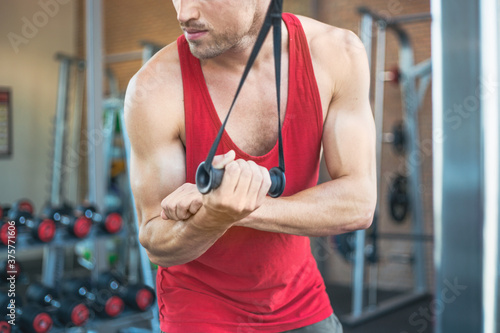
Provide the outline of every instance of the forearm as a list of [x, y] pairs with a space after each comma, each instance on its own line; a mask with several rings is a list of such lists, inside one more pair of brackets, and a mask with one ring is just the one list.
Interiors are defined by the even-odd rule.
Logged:
[[353, 181], [346, 176], [314, 187], [298, 193], [293, 196], [275, 199], [267, 198], [263, 205], [245, 219], [239, 222], [238, 225], [265, 231], [285, 233], [297, 235], [314, 237], [338, 234], [365, 228], [369, 226], [372, 220], [376, 199], [375, 186], [368, 181]]
[[201, 223], [206, 216], [203, 207], [199, 212], [186, 221], [179, 221], [165, 220], [158, 216], [144, 224], [140, 229], [140, 242], [146, 248], [149, 257], [152, 262], [163, 267], [168, 267], [183, 264], [191, 261], [197, 258], [207, 251], [225, 232], [228, 228], [203, 228]]

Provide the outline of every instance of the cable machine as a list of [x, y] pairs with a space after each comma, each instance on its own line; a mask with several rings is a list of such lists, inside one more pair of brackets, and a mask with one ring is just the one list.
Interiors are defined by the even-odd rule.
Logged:
[[[407, 198], [411, 212], [412, 230], [410, 235], [402, 235], [396, 234], [386, 235], [379, 233], [377, 227], [380, 208], [378, 201], [373, 223], [368, 237], [365, 230], [338, 236], [337, 241], [342, 252], [347, 253], [353, 263], [352, 294], [352, 312], [341, 320], [347, 325], [356, 325], [381, 316], [395, 309], [428, 296], [426, 277], [424, 242], [433, 239], [424, 234], [423, 207], [420, 189], [421, 179], [418, 114], [431, 79], [431, 61], [427, 60], [415, 65], [413, 48], [408, 34], [401, 26], [405, 24], [431, 20], [430, 14], [426, 13], [387, 18], [379, 15], [364, 6], [357, 9], [361, 16], [361, 38], [367, 51], [370, 67], [375, 67], [374, 104], [374, 115], [377, 133], [376, 140], [377, 170], [377, 180], [381, 185], [381, 157], [383, 143], [387, 141], [383, 131], [384, 107], [384, 86], [386, 79], [385, 71], [386, 31], [391, 31], [395, 34], [399, 43], [399, 70], [395, 74], [400, 86], [402, 96], [404, 121], [401, 130], [405, 137], [407, 180]], [[383, 237], [395, 239], [405, 239], [413, 242], [413, 259], [411, 263], [414, 274], [414, 288], [409, 292], [382, 302], [376, 302], [378, 268], [377, 264], [378, 250], [377, 242]], [[368, 258], [369, 266], [369, 304], [365, 307], [363, 297], [365, 286], [365, 264]], [[372, 59], [372, 46], [374, 38], [376, 42], [375, 59]], [[377, 195], [380, 199], [380, 185]]]

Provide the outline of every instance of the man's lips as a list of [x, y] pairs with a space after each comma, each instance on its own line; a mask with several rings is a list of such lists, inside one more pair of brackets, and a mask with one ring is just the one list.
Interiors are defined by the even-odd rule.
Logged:
[[184, 29], [185, 34], [187, 39], [190, 40], [195, 40], [200, 38], [204, 36], [209, 31], [205, 30], [189, 29]]

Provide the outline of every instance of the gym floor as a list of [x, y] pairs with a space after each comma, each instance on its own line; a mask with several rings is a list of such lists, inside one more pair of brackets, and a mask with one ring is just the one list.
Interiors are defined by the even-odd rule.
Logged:
[[[350, 326], [343, 323], [344, 333], [433, 333], [433, 323], [424, 316], [430, 308], [432, 304], [432, 295], [429, 295], [416, 302], [400, 308], [380, 317], [355, 326]], [[327, 292], [329, 295], [335, 312], [340, 320], [351, 312], [351, 288], [349, 287], [334, 285], [327, 285]], [[398, 295], [398, 293], [382, 291], [379, 291], [377, 296], [378, 300], [382, 301]]]

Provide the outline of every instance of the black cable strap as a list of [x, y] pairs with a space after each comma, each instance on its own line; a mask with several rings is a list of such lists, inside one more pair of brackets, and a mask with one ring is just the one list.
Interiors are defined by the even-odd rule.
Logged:
[[233, 109], [240, 92], [253, 64], [255, 61], [268, 34], [269, 30], [273, 27], [273, 40], [277, 101], [278, 123], [279, 164], [279, 167], [275, 167], [270, 170], [272, 184], [268, 194], [273, 197], [278, 197], [283, 193], [285, 185], [285, 168], [281, 128], [280, 102], [281, 90], [281, 44], [282, 10], [283, 0], [271, 0], [271, 2], [262, 27], [259, 33], [245, 68], [232, 103], [223, 123], [216, 137], [205, 161], [199, 165], [196, 175], [196, 181], [198, 189], [201, 193], [205, 194], [218, 187], [221, 183], [224, 170], [212, 168], [212, 163], [229, 117]]

